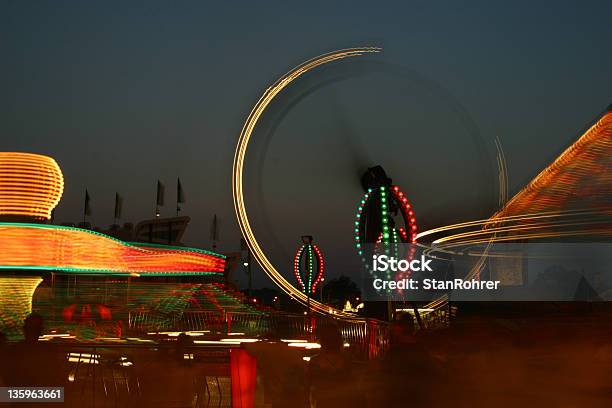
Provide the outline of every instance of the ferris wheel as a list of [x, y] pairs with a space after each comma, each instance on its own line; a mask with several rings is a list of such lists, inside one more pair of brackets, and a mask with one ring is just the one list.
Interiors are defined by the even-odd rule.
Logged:
[[[306, 272], [296, 275], [297, 286], [289, 282], [285, 274], [271, 261], [261, 242], [257, 238], [245, 205], [245, 161], [249, 143], [262, 116], [270, 105], [290, 84], [310, 71], [332, 62], [377, 53], [382, 50], [374, 47], [364, 47], [340, 50], [318, 56], [299, 65], [282, 76], [273, 84], [266, 89], [252, 109], [245, 122], [236, 146], [233, 165], [232, 188], [234, 207], [239, 226], [250, 251], [261, 268], [277, 286], [297, 301], [312, 308], [316, 312], [350, 318], [355, 316], [311, 299], [310, 293], [312, 289], [304, 280]], [[407, 194], [386, 175], [382, 167], [377, 166], [368, 169], [362, 179], [363, 195], [353, 224], [354, 236], [354, 244], [362, 262], [370, 260], [368, 256], [383, 248], [388, 248], [394, 245], [409, 250], [402, 255], [404, 259], [413, 257], [418, 237], [418, 228], [414, 209]], [[485, 149], [480, 145], [481, 139], [472, 122], [461, 106], [451, 105], [452, 111], [457, 112], [460, 124], [465, 125], [468, 134], [477, 147], [475, 151], [479, 159], [476, 163], [490, 164]], [[303, 249], [296, 264], [302, 268], [304, 255], [310, 253]], [[474, 189], [479, 194], [489, 189]], [[487, 175], [493, 174], [489, 171], [477, 173]], [[402, 78], [404, 73], [392, 71]], [[447, 97], [446, 92], [441, 95]]]

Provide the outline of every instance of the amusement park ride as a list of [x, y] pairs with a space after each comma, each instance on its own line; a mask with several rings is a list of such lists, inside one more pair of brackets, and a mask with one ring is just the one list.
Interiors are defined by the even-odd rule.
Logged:
[[[374, 243], [379, 242], [388, 243], [392, 242], [415, 243], [417, 236], [417, 227], [415, 215], [412, 205], [404, 193], [400, 190], [399, 186], [393, 185], [391, 180], [380, 165], [367, 169], [362, 178], [362, 185], [365, 192], [360, 204], [355, 223], [355, 236], [356, 246], [360, 253], [361, 243], [365, 242]], [[399, 212], [401, 218], [399, 222], [394, 221]]]
[[[378, 245], [388, 250], [394, 245], [399, 243], [410, 244], [415, 244], [417, 240], [417, 227], [415, 213], [407, 197], [397, 185], [393, 185], [391, 180], [380, 165], [367, 169], [362, 178], [362, 183], [365, 193], [361, 200], [355, 220], [355, 245], [358, 253], [365, 266], [369, 265], [371, 258]], [[371, 244], [372, 250], [368, 252], [364, 244]], [[414, 256], [414, 250], [408, 257]]]
[[[601, 180], [600, 174], [609, 174], [612, 130], [612, 112], [609, 108], [580, 138], [511, 200], [507, 201], [507, 179], [504, 154], [497, 142], [497, 154], [500, 210], [489, 218], [439, 227], [418, 233], [414, 211], [405, 194], [393, 185], [380, 166], [369, 169], [362, 180], [365, 191], [355, 220], [354, 231], [356, 249], [364, 262], [370, 254], [365, 251], [365, 244], [374, 243], [385, 247], [395, 242], [412, 244], [431, 254], [450, 253], [463, 246], [477, 244], [489, 245], [495, 242], [511, 242], [515, 240], [586, 236], [608, 239], [612, 230], [609, 226], [611, 188], [609, 179]], [[257, 123], [270, 104], [284, 89], [301, 76], [328, 63], [380, 52], [380, 48], [367, 47], [346, 49], [325, 54], [307, 61], [282, 76], [262, 94], [244, 123], [235, 151], [232, 184], [235, 211], [241, 231], [252, 254], [263, 270], [281, 289], [303, 304], [320, 313], [354, 320], [356, 315], [338, 310], [310, 299], [309, 295], [288, 282], [268, 258], [253, 232], [246, 208], [243, 192], [244, 163], [248, 146]], [[465, 275], [465, 279], [479, 278], [486, 260], [486, 252]], [[448, 302], [448, 297], [444, 295], [424, 305], [424, 309], [432, 310], [444, 307]], [[426, 245], [419, 241], [432, 243]]]
[[299, 285], [303, 292], [310, 296], [315, 295], [318, 284], [324, 281], [324, 262], [322, 254], [318, 246], [312, 243], [313, 241], [312, 236], [302, 236], [303, 245], [297, 251], [294, 261], [294, 274]]
[[0, 269], [0, 331], [11, 337], [18, 336], [25, 316], [34, 310], [42, 314], [49, 329], [61, 328], [80, 333], [82, 338], [89, 338], [121, 335], [129, 325], [153, 326], [164, 327], [189, 308], [218, 314], [230, 310], [253, 310], [240, 297], [224, 286], [227, 261], [226, 256], [202, 249], [148, 242], [123, 241], [108, 235], [87, 229], [49, 224], [52, 212], [62, 197], [64, 185], [63, 173], [55, 160], [49, 157], [31, 153], [0, 152]]
[[[581, 137], [510, 200], [506, 201], [505, 160], [498, 149], [500, 209], [489, 218], [450, 225], [419, 232], [414, 209], [408, 197], [388, 176], [380, 165], [367, 169], [361, 180], [364, 191], [353, 225], [355, 249], [366, 269], [373, 253], [387, 251], [402, 244], [410, 250], [402, 256], [412, 257], [416, 248], [431, 253], [451, 252], [466, 245], [566, 237], [591, 237], [609, 239], [611, 235], [609, 198], [612, 194], [609, 180], [612, 140], [612, 112], [609, 108]], [[95, 275], [126, 279], [131, 284], [155, 277], [171, 278], [182, 276], [222, 278], [227, 265], [226, 256], [207, 250], [139, 242], [127, 242], [91, 230], [47, 224], [62, 195], [64, 179], [58, 164], [50, 157], [26, 153], [0, 153], [0, 270], [0, 292], [11, 295], [0, 297], [0, 325], [5, 321], [15, 328], [32, 307], [33, 295], [42, 281], [41, 274], [50, 273], [60, 276]], [[307, 61], [288, 72], [265, 91], [248, 116], [237, 143], [233, 165], [232, 190], [236, 217], [249, 252], [268, 276], [279, 288], [312, 311], [335, 318], [362, 321], [363, 317], [316, 301], [313, 296], [324, 278], [324, 261], [320, 250], [307, 235], [294, 260], [294, 270], [297, 286], [290, 283], [279, 268], [272, 264], [256, 237], [249, 219], [244, 196], [244, 164], [248, 146], [258, 121], [274, 98], [295, 80], [307, 72], [332, 62], [380, 52], [379, 48], [368, 47], [335, 51]], [[180, 307], [217, 289], [196, 287], [176, 290], [185, 301]], [[431, 310], [444, 307], [449, 300], [442, 296], [423, 306]], [[484, 262], [478, 261], [465, 278], [478, 278]], [[147, 228], [149, 238], [153, 229]]]

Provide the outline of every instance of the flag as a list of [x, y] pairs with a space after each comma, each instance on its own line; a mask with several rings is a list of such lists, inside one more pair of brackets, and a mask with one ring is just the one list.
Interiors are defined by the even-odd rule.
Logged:
[[180, 178], [177, 178], [177, 208], [176, 206], [177, 214], [181, 209], [180, 204], [184, 203], [185, 201], [184, 192], [181, 185]]
[[91, 215], [90, 198], [87, 188], [85, 192], [84, 212], [84, 216], [89, 216]]
[[180, 181], [180, 178], [177, 178], [177, 203], [184, 203], [185, 201], [184, 192], [182, 188], [182, 185]]
[[157, 206], [162, 206], [164, 205], [164, 201], [165, 189], [164, 185], [158, 180], [157, 183], [157, 198], [156, 200]]
[[123, 197], [121, 197], [116, 191], [115, 201], [114, 214], [114, 218], [116, 219], [121, 219], [123, 201]]
[[216, 245], [218, 238], [218, 226], [216, 213], [213, 218], [213, 219], [211, 227], [211, 236], [213, 251], [216, 250], [217, 245]]
[[211, 227], [211, 240], [214, 241], [218, 240], [218, 226], [216, 213], [213, 218], [212, 224]]

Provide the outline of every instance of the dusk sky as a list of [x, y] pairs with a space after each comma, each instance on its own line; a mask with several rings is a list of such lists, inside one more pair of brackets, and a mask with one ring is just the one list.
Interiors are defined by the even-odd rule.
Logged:
[[[332, 64], [301, 78], [271, 106], [255, 134], [247, 159], [247, 205], [256, 232], [273, 260], [289, 277], [294, 253], [303, 234], [313, 234], [328, 259], [329, 275], [350, 274], [357, 261], [352, 242], [352, 221], [362, 193], [358, 175], [368, 166], [381, 164], [412, 200], [421, 229], [488, 216], [495, 210], [497, 190], [494, 138], [500, 138], [508, 163], [510, 195], [517, 191], [578, 137], [612, 101], [612, 1], [563, 2], [559, 1], [470, 2], [415, 1], [389, 2], [157, 2], [38, 2], [4, 1], [0, 3], [0, 120], [1, 150], [35, 152], [55, 157], [65, 174], [65, 192], [56, 212], [56, 222], [81, 220], [85, 187], [91, 195], [92, 223], [106, 228], [112, 222], [115, 191], [124, 196], [123, 222], [134, 222], [154, 216], [156, 179], [166, 183], [166, 203], [161, 215], [174, 215], [175, 179], [180, 176], [186, 195], [183, 214], [193, 218], [184, 242], [191, 246], [210, 248], [210, 220], [217, 213], [220, 227], [219, 251], [239, 251], [239, 233], [233, 210], [230, 181], [235, 144], [246, 116], [264, 89], [293, 66], [322, 53], [348, 47], [381, 46], [384, 53]], [[258, 271], [257, 286], [272, 286]]]

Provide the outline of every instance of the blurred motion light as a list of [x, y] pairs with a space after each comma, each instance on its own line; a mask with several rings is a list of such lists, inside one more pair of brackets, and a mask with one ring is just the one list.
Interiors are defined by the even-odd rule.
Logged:
[[20, 270], [59, 270], [66, 272], [94, 274], [143, 275], [193, 275], [222, 274], [225, 268], [225, 256], [201, 249], [141, 243], [137, 244], [124, 242], [97, 232], [77, 228], [51, 225], [19, 223], [0, 223], [0, 269]]
[[36, 154], [16, 152], [0, 152], [0, 216], [23, 216], [41, 220], [47, 220], [51, 218], [51, 212], [59, 202], [63, 193], [64, 183], [62, 172], [56, 161], [49, 157]]

